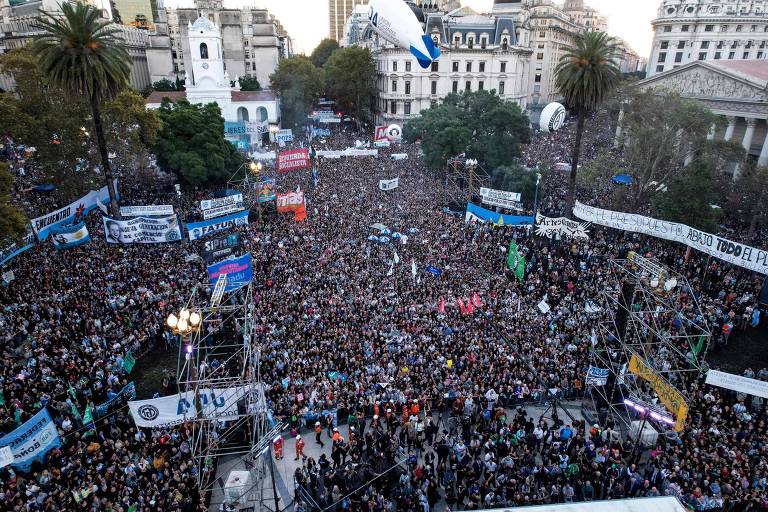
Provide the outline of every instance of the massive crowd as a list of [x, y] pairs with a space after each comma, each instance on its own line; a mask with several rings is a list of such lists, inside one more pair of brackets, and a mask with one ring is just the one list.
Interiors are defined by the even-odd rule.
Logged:
[[[763, 510], [767, 507], [768, 445], [764, 402], [697, 382], [690, 390], [691, 412], [685, 430], [678, 436], [664, 436], [638, 456], [631, 441], [622, 441], [613, 422], [591, 425], [563, 417], [561, 423], [527, 414], [526, 405], [548, 399], [582, 397], [596, 317], [585, 308], [607, 284], [609, 261], [634, 249], [686, 274], [714, 332], [760, 328], [756, 299], [762, 277], [696, 254], [686, 261], [684, 247], [654, 239], [594, 228], [589, 240], [572, 242], [535, 239], [523, 228], [468, 224], [443, 211], [447, 196], [442, 179], [422, 167], [418, 145], [400, 145], [395, 151], [409, 153], [408, 160], [362, 157], [320, 161], [317, 188], [306, 170], [279, 177], [279, 189], [306, 191], [308, 219], [298, 224], [288, 215], [270, 214], [242, 229], [246, 248], [253, 256], [258, 341], [265, 348], [262, 372], [272, 413], [311, 443], [326, 440], [320, 459], [306, 458], [297, 473], [297, 510], [316, 505], [333, 510], [457, 510], [672, 494], [695, 510]], [[0, 289], [2, 433], [7, 433], [47, 406], [64, 442], [29, 473], [0, 468], [1, 508], [16, 511], [191, 511], [204, 509], [197, 494], [187, 426], [154, 431], [137, 429], [121, 398], [90, 428], [81, 421], [84, 410], [114, 398], [138, 375], [129, 375], [122, 364], [129, 351], [137, 356], [166, 341], [163, 319], [184, 304], [193, 286], [205, 280], [205, 265], [188, 257], [199, 252], [201, 243], [115, 246], [105, 244], [98, 210], [86, 219], [93, 241], [64, 253], [43, 242], [10, 262], [15, 279]], [[211, 196], [212, 190], [186, 191], [178, 197], [170, 183], [142, 184], [125, 180], [120, 189], [126, 204], [173, 204], [185, 219], [194, 219], [197, 200]], [[568, 130], [535, 137], [522, 158], [529, 166], [565, 159], [572, 132]], [[566, 179], [546, 169], [540, 211], [557, 217], [562, 210]], [[513, 237], [527, 258], [525, 281], [519, 284], [505, 268], [506, 249]], [[19, 188], [14, 198], [32, 216], [54, 209], [50, 202]], [[608, 132], [595, 131], [586, 140], [586, 159], [611, 143]], [[383, 243], [368, 240], [379, 223], [408, 237]], [[317, 145], [339, 149], [355, 144], [352, 135], [338, 134]], [[377, 181], [400, 176], [397, 190], [380, 191]], [[334, 435], [333, 427], [343, 422], [356, 427], [345, 439]], [[462, 315], [456, 299], [475, 301], [475, 312]], [[25, 181], [34, 177], [34, 159], [26, 159]], [[536, 306], [545, 296], [552, 311], [542, 315]], [[768, 369], [755, 369], [750, 375], [768, 380]], [[439, 276], [424, 272], [427, 265], [440, 270]]]

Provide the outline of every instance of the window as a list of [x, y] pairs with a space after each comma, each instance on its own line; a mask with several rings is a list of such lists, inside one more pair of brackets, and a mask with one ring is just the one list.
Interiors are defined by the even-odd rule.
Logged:
[[174, 72], [174, 73], [178, 73], [179, 71], [179, 69], [178, 64], [173, 64]]
[[721, 52], [716, 52], [714, 56], [715, 61], [716, 60], [720, 60], [721, 58]]
[[246, 62], [245, 65], [245, 69], [246, 71], [250, 71], [251, 69], [251, 64], [250, 62]]
[[656, 72], [659, 73], [663, 72], [664, 70], [664, 66], [662, 65], [658, 65], [656, 68]]
[[453, 62], [452, 63], [452, 71], [455, 72], [459, 72], [459, 62], [455, 61]]
[[461, 45], [461, 36], [456, 36], [454, 39], [454, 45], [457, 47]]
[[508, 48], [508, 40], [507, 38], [503, 38], [502, 41], [502, 50], [507, 50]]
[[439, 72], [439, 65], [438, 61], [433, 61], [431, 64], [431, 72]]
[[430, 103], [431, 108], [432, 108], [436, 107], [438, 103], [437, 100], [431, 100]]
[[666, 52], [660, 52], [658, 57], [657, 62], [662, 63], [664, 63], [666, 60]]
[[710, 44], [710, 42], [708, 41], [702, 41], [701, 44], [701, 49], [708, 49]]
[[534, 81], [535, 79], [535, 83], [540, 83], [542, 78], [542, 77], [541, 73], [536, 73], [535, 76]]
[[742, 25], [737, 25], [736, 28], [736, 32], [741, 32], [743, 27]]
[[452, 91], [453, 93], [457, 93], [458, 91], [459, 82], [457, 81], [453, 81], [452, 84]]
[[667, 32], [665, 33], [671, 32], [672, 28], [671, 26], [664, 26], [663, 28], [663, 32]]
[[764, 55], [764, 52], [758, 50], [756, 58], [759, 59], [763, 59]]
[[728, 59], [731, 60], [735, 58], [735, 52], [729, 52]]
[[385, 99], [385, 101], [383, 101], [383, 112], [386, 113], [387, 113], [388, 109], [388, 103]]
[[397, 114], [397, 104], [395, 101], [391, 101], [391, 105], [390, 112], [393, 114]]
[[392, 64], [392, 68], [393, 72], [397, 72], [398, 68], [398, 65], [397, 61], [393, 61]]
[[543, 60], [544, 56], [544, 53], [540, 53], [542, 52], [538, 53], [537, 54], [537, 60]]
[[506, 71], [506, 62], [501, 62], [500, 65], [500, 71], [501, 73], [505, 73]]
[[724, 43], [723, 41], [719, 41], [717, 45], [717, 49], [723, 49], [724, 47]]
[[208, 59], [208, 48], [206, 43], [200, 43], [199, 47], [200, 53], [200, 58], [203, 59]]
[[539, 33], [539, 37], [541, 38], [545, 38], [546, 36], [546, 32], [544, 31], [540, 31]]
[[705, 52], [700, 52], [698, 58], [698, 60], [705, 60], [707, 55], [707, 53]]
[[179, 57], [177, 57], [177, 53], [174, 49], [174, 51], [172, 51], [172, 59], [175, 60]]
[[484, 81], [479, 81], [478, 88], [480, 91], [484, 90]]
[[749, 59], [749, 54], [751, 53], [747, 51], [743, 53], [743, 57], [742, 57], [744, 60]]
[[482, 61], [480, 62], [479, 63], [479, 72], [481, 73], [485, 72], [485, 63], [486, 62]]
[[705, 27], [704, 31], [707, 32], [712, 32], [714, 30], [714, 26], [712, 25], [705, 25]]
[[405, 81], [405, 93], [406, 95], [410, 95], [411, 93], [411, 82], [409, 81]]
[[467, 91], [471, 91], [471, 83], [470, 81], [466, 81], [465, 84], [465, 90]]
[[682, 62], [683, 52], [677, 52], [675, 56], [675, 63], [680, 63]]
[[467, 41], [467, 45], [469, 49], [472, 49], [474, 45], [474, 39], [473, 37], [469, 37]]
[[392, 83], [391, 92], [397, 92], [397, 80], [392, 80]]
[[689, 25], [686, 24], [681, 26], [681, 32], [688, 32], [689, 30]]
[[483, 37], [480, 41], [481, 43], [481, 47], [482, 49], [486, 49], [487, 45], [487, 39]]
[[410, 72], [411, 70], [411, 63], [410, 61], [406, 61], [405, 64], [405, 70], [406, 72]]
[[665, 50], [669, 48], [669, 41], [662, 41], [660, 44], [660, 49], [661, 49]]
[[727, 32], [728, 30], [728, 25], [722, 25], [721, 28], [721, 32]]
[[406, 115], [410, 115], [411, 113], [411, 102], [405, 102], [404, 105], [404, 114]]
[[431, 93], [432, 95], [436, 95], [437, 93], [437, 81], [432, 81], [431, 84]]
[[246, 59], [250, 58], [250, 52], [247, 48], [245, 51], [244, 49], [244, 55]]
[[685, 47], [685, 41], [679, 41], [677, 47], [679, 49], [684, 49]]

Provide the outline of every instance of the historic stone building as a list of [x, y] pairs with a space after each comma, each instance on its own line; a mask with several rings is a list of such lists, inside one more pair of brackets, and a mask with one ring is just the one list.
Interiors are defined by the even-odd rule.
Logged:
[[765, 59], [768, 54], [768, 0], [663, 0], [659, 7], [657, 18], [652, 21], [654, 32], [653, 44], [648, 65], [648, 77], [664, 72], [694, 61], [743, 60]]

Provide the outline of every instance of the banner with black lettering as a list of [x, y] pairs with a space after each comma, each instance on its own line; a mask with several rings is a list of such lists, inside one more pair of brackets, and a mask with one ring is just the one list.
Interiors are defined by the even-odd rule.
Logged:
[[155, 243], [176, 242], [181, 240], [181, 231], [177, 216], [173, 216], [157, 218], [143, 217], [137, 217], [126, 220], [113, 219], [105, 216], [103, 219], [106, 241], [112, 244]]
[[573, 214], [580, 219], [600, 225], [621, 230], [640, 233], [684, 244], [719, 259], [750, 270], [764, 274], [768, 274], [768, 251], [725, 239], [696, 229], [683, 224], [651, 218], [640, 215], [606, 210], [585, 205], [577, 201], [573, 210]]
[[379, 180], [379, 189], [383, 191], [387, 191], [392, 190], [399, 187], [399, 178], [400, 177], [388, 180]]
[[581, 223], [563, 217], [553, 218], [546, 217], [537, 212], [536, 219], [536, 235], [552, 239], [554, 237], [559, 238], [589, 239], [588, 231], [589, 223]]
[[146, 216], [169, 216], [174, 214], [173, 205], [143, 205], [139, 206], [120, 206], [120, 212], [123, 217]]
[[[49, 235], [51, 229], [57, 226], [79, 222], [83, 216], [88, 214], [92, 210], [97, 207], [97, 201], [104, 203], [110, 203], [109, 193], [106, 185], [97, 191], [92, 190], [82, 197], [64, 207], [42, 216], [31, 220], [32, 228], [40, 241], [46, 239]], [[117, 181], [115, 178], [114, 183], [115, 189], [117, 192]]]
[[208, 264], [224, 259], [234, 254], [241, 246], [239, 234], [234, 233], [224, 237], [215, 238], [205, 241], [203, 245], [203, 249], [201, 254], [204, 261]]

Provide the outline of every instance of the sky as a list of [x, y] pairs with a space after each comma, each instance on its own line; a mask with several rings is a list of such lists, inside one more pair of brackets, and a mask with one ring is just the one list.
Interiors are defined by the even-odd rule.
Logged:
[[[294, 41], [296, 51], [309, 54], [321, 39], [328, 36], [328, 13], [327, 0], [224, 0], [225, 7], [237, 7], [251, 5], [265, 7], [281, 21]], [[622, 37], [643, 57], [647, 57], [650, 53], [652, 34], [650, 22], [655, 16], [661, 0], [586, 0], [586, 4], [597, 9], [608, 18], [609, 34]], [[462, 5], [467, 5], [480, 12], [489, 12], [493, 4], [493, 0], [462, 0]], [[165, 6], [170, 7], [182, 6], [188, 7], [193, 5], [193, 0], [165, 0]]]

